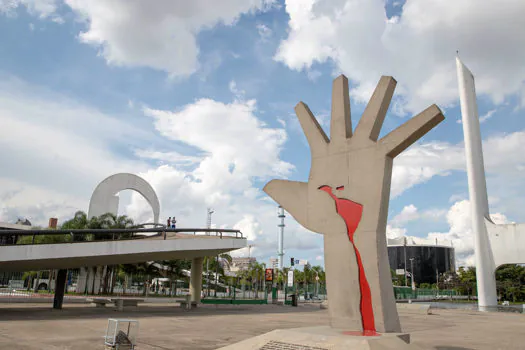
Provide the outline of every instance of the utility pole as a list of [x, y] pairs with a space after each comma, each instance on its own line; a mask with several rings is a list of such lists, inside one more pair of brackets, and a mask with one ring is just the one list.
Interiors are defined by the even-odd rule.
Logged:
[[283, 245], [284, 237], [284, 228], [285, 226], [284, 221], [285, 217], [284, 210], [281, 205], [278, 208], [278, 217], [280, 220], [280, 224], [278, 225], [279, 229], [278, 246], [278, 265], [279, 269], [282, 269], [284, 264], [283, 260], [284, 256], [284, 249]]
[[404, 237], [404, 273], [405, 287], [407, 287], [407, 275], [406, 271], [407, 265], [407, 259], [406, 252], [407, 246], [406, 248], [407, 243], [407, 239], [408, 238]]
[[[207, 208], [207, 221], [206, 225], [207, 229], [211, 229], [211, 224], [212, 220], [211, 217], [214, 212], [215, 211], [210, 208]], [[208, 298], [210, 295], [209, 276], [209, 257], [207, 257], [206, 269], [207, 293]], [[210, 235], [210, 232], [207, 232], [207, 235]]]
[[319, 288], [319, 276], [318, 271], [314, 271], [316, 272], [316, 290], [315, 295], [318, 296]]

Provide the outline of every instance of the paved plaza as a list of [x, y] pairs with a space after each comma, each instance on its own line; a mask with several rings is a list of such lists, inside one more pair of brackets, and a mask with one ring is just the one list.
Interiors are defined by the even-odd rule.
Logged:
[[[277, 329], [328, 324], [328, 312], [320, 309], [318, 304], [305, 304], [295, 308], [271, 305], [249, 306], [203, 306], [196, 310], [189, 311], [181, 309], [174, 304], [144, 304], [137, 308], [118, 313], [111, 308], [101, 309], [89, 305], [65, 304], [63, 310], [52, 310], [50, 305], [40, 304], [0, 304], [0, 349], [19, 350], [30, 350], [103, 349], [103, 338], [108, 318], [128, 318], [140, 321], [138, 350], [197, 349], [214, 349]], [[403, 330], [411, 333], [412, 342], [428, 349], [443, 350], [467, 350], [471, 349], [504, 350], [525, 349], [525, 314], [511, 313], [484, 313], [462, 310], [433, 310], [433, 315], [415, 313], [411, 310], [400, 310]]]

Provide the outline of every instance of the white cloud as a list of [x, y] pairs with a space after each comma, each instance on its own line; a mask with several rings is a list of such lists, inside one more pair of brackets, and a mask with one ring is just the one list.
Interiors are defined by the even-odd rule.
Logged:
[[165, 163], [176, 164], [182, 166], [194, 165], [202, 160], [202, 157], [192, 156], [188, 156], [182, 155], [177, 152], [164, 152], [153, 150], [136, 150], [135, 153], [138, 157], [143, 158], [161, 161]]
[[292, 165], [279, 159], [279, 153], [287, 137], [283, 129], [266, 128], [255, 116], [256, 106], [255, 100], [243, 101], [237, 101], [227, 104], [208, 99], [199, 99], [194, 103], [183, 107], [175, 112], [148, 109], [144, 110], [145, 114], [153, 118], [155, 126], [160, 133], [167, 138], [180, 141], [197, 148], [209, 154], [192, 174], [202, 182], [197, 185], [204, 192], [221, 188], [231, 190], [238, 188], [242, 189], [251, 187], [252, 178], [266, 179], [272, 176], [286, 177], [294, 167]]
[[389, 222], [387, 226], [387, 234], [388, 238], [397, 238], [406, 234], [407, 230], [403, 228], [407, 223], [419, 220], [438, 221], [442, 219], [447, 215], [447, 211], [442, 209], [429, 209], [420, 211], [415, 205], [411, 204], [404, 207], [399, 214], [395, 215]]
[[397, 227], [394, 227], [390, 225], [387, 225], [386, 230], [386, 232], [387, 238], [392, 239], [402, 237], [406, 235], [407, 231], [406, 229]]
[[418, 211], [417, 207], [416, 207], [412, 204], [409, 205], [404, 207], [401, 212], [394, 217], [391, 221], [392, 224], [397, 225], [403, 225], [409, 222], [417, 219], [420, 217], [420, 213]]
[[402, 226], [412, 221], [421, 220], [421, 219], [426, 220], [436, 221], [442, 219], [447, 213], [447, 211], [442, 209], [429, 209], [420, 211], [415, 205], [411, 204], [404, 207], [403, 208], [400, 213], [393, 217], [390, 224], [397, 227]]
[[197, 41], [197, 33], [220, 24], [233, 26], [241, 15], [269, 9], [273, 4], [273, 0], [225, 0], [217, 7], [215, 2], [208, 0], [184, 1], [159, 0], [154, 2], [118, 0], [114, 1], [96, 0], [65, 0], [66, 4], [86, 23], [87, 30], [79, 34], [79, 39], [83, 42], [100, 48], [100, 55], [104, 57], [109, 64], [133, 67], [142, 66], [168, 72], [172, 76], [186, 76], [195, 72], [198, 67], [199, 48]]
[[18, 218], [27, 218], [31, 221], [33, 225], [46, 225], [47, 221], [50, 217], [65, 218], [69, 218], [80, 208], [87, 207], [87, 201], [67, 194], [47, 189], [44, 186], [32, 185], [12, 179], [0, 178], [0, 222], [14, 222]]
[[0, 0], [0, 14], [3, 13], [9, 15], [15, 15], [15, 11], [18, 7], [22, 6], [26, 7], [29, 14], [37, 16], [41, 18], [46, 18], [51, 17], [55, 21], [60, 21], [60, 19], [55, 13], [57, 9], [58, 4], [58, 0]]
[[259, 35], [262, 42], [268, 42], [271, 37], [272, 37], [273, 33], [272, 29], [270, 29], [267, 25], [263, 24], [257, 24], [256, 27]]
[[[454, 144], [443, 142], [430, 142], [423, 144], [417, 144], [401, 154], [394, 161], [391, 191], [392, 198], [397, 197], [406, 190], [418, 184], [424, 183], [435, 176], [446, 176], [452, 171], [465, 171], [464, 147], [462, 143]], [[515, 176], [520, 176], [520, 166], [525, 165], [525, 131], [518, 131], [513, 133], [492, 135], [483, 141], [485, 169], [489, 178]]]
[[[469, 266], [474, 264], [474, 245], [472, 229], [470, 201], [466, 200], [462, 200], [454, 203], [447, 211], [440, 210], [428, 211], [427, 218], [437, 214], [439, 218], [445, 217], [449, 227], [448, 232], [432, 232], [427, 234], [426, 237], [418, 237], [407, 235], [407, 229], [400, 227], [410, 221], [425, 218], [425, 214], [418, 214], [417, 208], [412, 205], [406, 206], [387, 226], [387, 236], [389, 239], [398, 238], [405, 236], [416, 244], [426, 244], [433, 242], [437, 239], [438, 243], [452, 244], [455, 249], [456, 257], [456, 267], [463, 266]], [[491, 219], [497, 224], [504, 224], [509, 222], [506, 216], [501, 213], [491, 214]]]
[[[287, 138], [285, 130], [267, 126], [258, 119], [255, 100], [243, 100], [244, 92], [237, 88], [233, 80], [228, 86], [235, 97], [234, 102], [224, 103], [208, 99], [199, 99], [174, 111], [168, 111], [145, 108], [143, 113], [152, 119], [156, 129], [164, 137], [200, 151], [199, 156], [150, 152], [145, 152], [147, 157], [168, 160], [178, 159], [195, 161], [192, 168], [175, 167], [173, 161], [156, 168], [140, 173], [157, 191], [164, 217], [176, 215], [179, 227], [203, 227], [206, 222], [206, 207], [212, 207], [215, 211], [211, 221], [219, 227], [239, 228], [253, 245], [251, 256], [275, 256], [277, 244], [277, 226], [276, 205], [263, 194], [256, 182], [276, 177], [280, 178], [287, 177], [294, 167], [280, 159], [279, 155]], [[319, 237], [302, 229], [295, 223], [287, 224], [287, 249], [319, 249]], [[131, 202], [126, 208], [126, 213], [140, 221], [151, 220], [151, 210], [143, 199], [137, 194], [132, 194]], [[244, 248], [233, 255], [248, 256], [248, 250]]]
[[394, 160], [391, 190], [391, 197], [394, 198], [398, 196], [406, 190], [418, 184], [424, 183], [435, 176], [442, 176], [446, 175], [452, 170], [464, 170], [464, 157], [463, 148], [459, 145], [452, 145], [448, 143], [438, 142], [431, 142], [429, 143], [416, 145], [404, 152]]
[[[147, 67], [167, 72], [172, 77], [192, 75], [199, 68], [208, 71], [217, 68], [221, 61], [220, 56], [213, 55], [205, 60], [202, 67], [199, 62], [200, 52], [196, 38], [200, 32], [220, 25], [233, 26], [241, 16], [268, 10], [276, 6], [275, 0], [224, 0], [219, 7], [211, 0], [182, 1], [158, 0], [153, 2], [117, 0], [113, 1], [93, 0], [0, 0], [0, 14], [14, 15], [18, 6], [24, 6], [30, 14], [44, 19], [48, 18], [57, 23], [63, 23], [63, 19], [57, 14], [58, 8], [62, 3], [68, 6], [88, 28], [77, 36], [81, 42], [92, 45], [100, 50], [99, 54], [111, 65], [131, 67]], [[268, 27], [261, 25], [258, 29], [266, 39], [272, 33]], [[201, 78], [205, 81], [207, 74], [203, 74]]]
[[75, 194], [87, 192], [85, 186], [92, 186], [95, 179], [100, 179], [118, 170], [144, 169], [144, 164], [133, 159], [121, 156], [114, 151], [116, 147], [126, 147], [129, 143], [129, 139], [133, 138], [138, 146], [144, 144], [151, 144], [156, 138], [154, 134], [134, 125], [105, 114], [97, 110], [42, 88], [32, 86], [19, 79], [2, 75], [0, 86], [0, 145], [3, 151], [0, 155], [0, 163], [10, 165], [3, 169], [3, 176], [38, 185], [47, 184], [50, 188], [64, 190], [68, 185]]
[[432, 0], [406, 1], [398, 20], [388, 22], [383, 0], [285, 0], [286, 10], [290, 17], [288, 37], [282, 41], [274, 58], [295, 70], [307, 70], [316, 62], [334, 61], [339, 69], [357, 84], [352, 95], [365, 102], [381, 75], [393, 75], [398, 81], [398, 94], [402, 95], [406, 110], [414, 114], [434, 102], [446, 107], [457, 102], [457, 82], [454, 58], [456, 50], [460, 50], [463, 59], [475, 74], [478, 93], [489, 95], [495, 103], [502, 103], [505, 96], [519, 92], [525, 79], [525, 47], [522, 43], [525, 32], [522, 15], [525, 11], [525, 2], [518, 0], [507, 0], [504, 6], [496, 0], [486, 1], [467, 0], [459, 4], [452, 0]]
[[455, 202], [463, 200], [468, 198], [468, 194], [466, 193], [462, 193], [460, 194], [454, 194], [450, 196], [448, 201], [452, 203], [453, 202]]
[[229, 82], [229, 89], [231, 93], [235, 96], [236, 100], [242, 101], [243, 100], [246, 93], [247, 92], [237, 87], [237, 83], [233, 80]]
[[[486, 113], [478, 118], [480, 123], [481, 124], [485, 122], [493, 116], [497, 111], [497, 109], [494, 109], [490, 110]], [[462, 119], [458, 119], [457, 122], [458, 124], [462, 124]]]
[[[255, 100], [243, 101], [241, 97], [229, 104], [207, 99], [200, 99], [173, 112], [145, 109], [144, 113], [150, 117], [131, 121], [132, 116], [120, 120], [48, 90], [33, 86], [15, 78], [3, 76], [0, 83], [0, 145], [3, 150], [0, 161], [10, 166], [4, 168], [0, 180], [0, 220], [13, 222], [19, 217], [28, 217], [34, 224], [45, 225], [49, 217], [56, 216], [61, 222], [69, 218], [77, 210], [86, 210], [92, 190], [104, 178], [116, 172], [124, 171], [136, 173], [149, 181], [159, 196], [163, 217], [176, 216], [180, 227], [204, 227], [206, 223], [206, 207], [214, 207], [213, 227], [240, 228], [255, 246], [252, 255], [260, 257], [276, 254], [277, 228], [276, 204], [267, 198], [259, 188], [259, 182], [276, 177], [286, 177], [293, 169], [292, 165], [280, 159], [279, 155], [287, 138], [284, 129], [268, 127], [257, 118]], [[306, 231], [290, 220], [287, 224], [287, 249], [301, 249], [312, 253], [307, 258], [322, 253], [322, 237]], [[127, 213], [138, 222], [151, 222], [151, 209], [139, 194], [133, 192], [127, 201], [122, 195], [120, 213]], [[160, 166], [151, 164], [151, 160], [162, 162]], [[156, 131], [148, 131], [152, 124], [156, 127]]]
[[[447, 221], [450, 227], [449, 232], [440, 233], [436, 232], [428, 234], [428, 238], [431, 239], [445, 240], [452, 241], [455, 249], [457, 262], [456, 264], [458, 267], [464, 265], [473, 265], [474, 261], [474, 240], [471, 225], [471, 213], [470, 202], [467, 200], [463, 200], [452, 205], [447, 214]], [[491, 214], [491, 217], [495, 223], [500, 224], [508, 223], [506, 216], [500, 213]]]
[[323, 74], [320, 71], [316, 70], [309, 70], [308, 69], [307, 74], [308, 79], [314, 82]]
[[135, 140], [137, 146], [150, 143], [159, 138], [139, 127], [115, 118], [83, 104], [42, 88], [31, 85], [19, 79], [0, 74], [0, 146], [2, 150], [0, 154], [0, 163], [6, 165], [2, 169], [0, 200], [3, 220], [12, 221], [18, 216], [27, 217], [36, 224], [42, 225], [46, 223], [49, 216], [67, 217], [77, 209], [87, 210], [87, 201], [98, 182], [115, 172], [126, 171], [132, 172], [146, 170], [146, 164], [118, 153], [116, 149], [127, 149], [130, 139]]

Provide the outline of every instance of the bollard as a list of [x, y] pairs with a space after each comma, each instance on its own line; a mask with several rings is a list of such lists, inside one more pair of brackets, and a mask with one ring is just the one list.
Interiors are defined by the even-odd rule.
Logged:
[[118, 299], [120, 300], [116, 300], [115, 303], [117, 310], [118, 311], [123, 311], [124, 309], [124, 300], [122, 299]]

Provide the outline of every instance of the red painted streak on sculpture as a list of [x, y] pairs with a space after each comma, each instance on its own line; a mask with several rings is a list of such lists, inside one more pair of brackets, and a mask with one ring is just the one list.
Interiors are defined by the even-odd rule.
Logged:
[[[347, 199], [336, 197], [332, 192], [332, 188], [328, 186], [321, 186], [319, 189], [329, 194], [334, 200], [336, 204], [336, 212], [342, 217], [346, 224], [348, 236], [355, 250], [359, 273], [359, 281], [361, 296], [360, 308], [362, 319], [363, 331], [360, 335], [371, 336], [375, 336], [379, 335], [376, 331], [372, 304], [371, 291], [365, 273], [360, 254], [354, 242], [354, 234], [358, 226], [362, 216], [363, 206], [360, 204]], [[336, 190], [343, 190], [345, 186], [338, 186]]]

